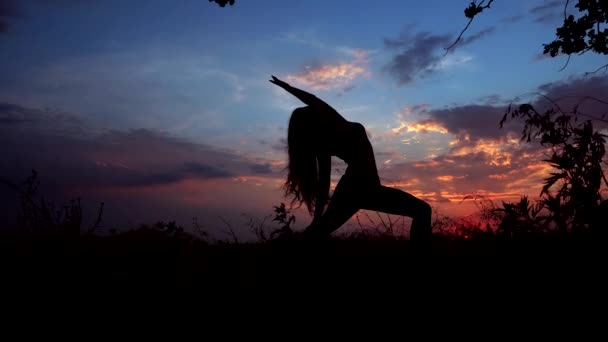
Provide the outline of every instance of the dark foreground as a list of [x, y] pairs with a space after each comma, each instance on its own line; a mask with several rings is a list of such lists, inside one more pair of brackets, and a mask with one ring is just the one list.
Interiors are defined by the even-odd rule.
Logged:
[[435, 291], [453, 292], [458, 291], [473, 292], [484, 289], [496, 291], [535, 291], [575, 286], [586, 291], [605, 284], [606, 257], [604, 241], [592, 236], [547, 237], [527, 240], [501, 240], [493, 237], [479, 240], [459, 240], [437, 238], [428, 249], [414, 248], [409, 241], [387, 237], [338, 239], [316, 243], [294, 240], [249, 244], [208, 244], [203, 241], [171, 237], [151, 230], [127, 233], [109, 237], [87, 236], [63, 238], [59, 236], [40, 238], [25, 237], [20, 235], [5, 235], [0, 241], [4, 286], [120, 289], [137, 288], [186, 288], [247, 290], [252, 289], [292, 289], [301, 288], [331, 292], [343, 289], [394, 289], [423, 288]]

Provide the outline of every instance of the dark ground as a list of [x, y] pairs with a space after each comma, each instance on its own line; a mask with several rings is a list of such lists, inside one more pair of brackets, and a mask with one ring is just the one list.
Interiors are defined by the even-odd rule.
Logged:
[[479, 290], [497, 293], [508, 291], [536, 292], [542, 289], [561, 289], [589, 291], [606, 286], [606, 249], [603, 240], [589, 235], [539, 238], [527, 240], [503, 240], [493, 237], [476, 240], [435, 239], [430, 248], [418, 249], [408, 241], [391, 237], [336, 239], [314, 243], [298, 240], [273, 241], [264, 243], [238, 244], [221, 243], [209, 244], [203, 241], [172, 237], [153, 230], [140, 230], [107, 237], [91, 236], [58, 236], [36, 237], [5, 233], [0, 241], [3, 286], [20, 287], [45, 287], [117, 289], [144, 288], [170, 288], [232, 290], [270, 290], [303, 289], [318, 291], [336, 291], [340, 289], [424, 289], [438, 293], [474, 293]]

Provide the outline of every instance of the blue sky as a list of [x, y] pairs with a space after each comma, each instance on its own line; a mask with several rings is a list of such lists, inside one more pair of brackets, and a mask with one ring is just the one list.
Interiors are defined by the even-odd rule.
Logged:
[[[166, 211], [151, 210], [159, 216], [177, 215], [182, 221], [212, 207], [231, 217], [246, 211], [255, 217], [283, 199], [279, 187], [286, 156], [281, 147], [290, 111], [301, 104], [268, 82], [271, 73], [320, 96], [350, 120], [365, 124], [375, 148], [381, 175], [386, 182], [429, 199], [448, 213], [470, 213], [472, 206], [456, 207], [457, 197], [467, 193], [509, 193], [522, 188], [490, 189], [469, 179], [470, 174], [456, 175], [444, 174], [407, 183], [418, 176], [406, 173], [417, 163], [480, 152], [490, 154], [507, 145], [507, 131], [499, 132], [497, 125], [478, 128], [478, 137], [467, 124], [494, 122], [489, 113], [500, 118], [497, 108], [520, 95], [531, 101], [541, 85], [549, 83], [548, 92], [560, 85], [577, 85], [584, 73], [605, 64], [605, 59], [588, 54], [574, 57], [562, 72], [566, 58], [543, 58], [541, 44], [550, 42], [563, 17], [563, 1], [494, 1], [491, 8], [478, 16], [455, 49], [444, 57], [444, 50], [468, 22], [462, 13], [469, 1], [236, 1], [235, 6], [222, 8], [205, 0], [153, 1], [4, 0], [0, 7], [0, 20], [7, 28], [0, 36], [0, 103], [4, 103], [4, 118], [54, 118], [22, 129], [28, 134], [94, 141], [81, 162], [97, 165], [122, 165], [138, 177], [162, 166], [179, 177], [162, 183], [171, 204], [147, 204], [146, 199], [157, 193], [131, 186], [126, 192], [138, 198], [140, 215], [130, 220], [157, 220], [149, 208], [176, 206]], [[67, 166], [55, 161], [43, 162], [33, 146], [3, 177], [14, 178], [31, 164], [38, 165], [51, 177]], [[103, 193], [99, 187], [74, 186], [94, 201], [111, 201], [118, 192], [127, 198], [120, 184], [108, 184]], [[110, 137], [125, 145], [124, 151], [151, 153], [149, 158], [138, 159], [128, 153], [121, 157], [102, 153], [104, 160], [96, 160]], [[165, 139], [175, 150], [159, 148], [163, 154], [132, 145], [138, 139]], [[223, 170], [214, 172], [187, 164], [197, 157]], [[418, 185], [448, 181], [462, 179], [462, 184], [424, 188]], [[225, 194], [216, 200], [196, 198], [211, 189]], [[506, 164], [487, 175], [507, 174], [514, 165]], [[256, 205], [250, 200], [227, 204], [238, 197], [264, 198]], [[192, 150], [212, 151], [222, 163]], [[461, 146], [467, 135], [476, 146]], [[91, 169], [76, 163], [69, 170]], [[463, 111], [471, 115], [456, 119], [452, 116]], [[584, 83], [601, 94], [601, 87]], [[487, 180], [494, 183], [501, 179], [498, 175]], [[132, 138], [115, 138], [122, 132]], [[100, 182], [93, 176], [87, 185]], [[72, 188], [66, 179], [63, 189]], [[488, 163], [485, 171], [498, 165]], [[606, 85], [602, 76], [596, 83]], [[242, 184], [253, 184], [253, 191]]]

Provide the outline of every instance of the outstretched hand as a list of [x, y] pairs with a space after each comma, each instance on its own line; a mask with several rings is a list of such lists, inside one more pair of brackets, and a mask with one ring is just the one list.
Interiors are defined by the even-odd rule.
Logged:
[[272, 80], [271, 78], [270, 82], [282, 88], [300, 100], [304, 103], [308, 105], [319, 105], [328, 107], [330, 106], [320, 100], [315, 96], [309, 93], [297, 88], [292, 86], [276, 77], [271, 75]]
[[281, 80], [276, 77], [271, 75], [272, 79], [270, 80], [269, 81], [274, 84], [279, 86], [285, 89], [290, 86], [289, 84]]

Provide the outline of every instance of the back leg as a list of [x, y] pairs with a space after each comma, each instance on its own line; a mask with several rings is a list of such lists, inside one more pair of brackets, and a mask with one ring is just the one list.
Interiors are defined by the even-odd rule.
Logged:
[[432, 233], [431, 228], [432, 209], [428, 203], [406, 192], [393, 188], [382, 186], [369, 191], [369, 194], [363, 198], [362, 209], [365, 209], [387, 213], [411, 217], [413, 219], [410, 234], [410, 238], [417, 241], [430, 239]]

